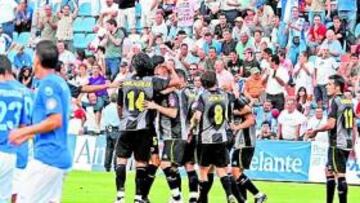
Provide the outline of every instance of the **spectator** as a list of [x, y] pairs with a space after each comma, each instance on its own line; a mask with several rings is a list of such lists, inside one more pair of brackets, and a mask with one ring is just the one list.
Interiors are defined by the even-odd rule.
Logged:
[[204, 40], [203, 47], [202, 47], [206, 54], [209, 54], [210, 50], [210, 48], [215, 48], [217, 56], [218, 55], [222, 54], [221, 53], [221, 43], [219, 42], [215, 39], [213, 39], [213, 34], [212, 36], [211, 32], [206, 32], [204, 36]]
[[[96, 91], [95, 94], [97, 98], [96, 103], [94, 107], [95, 117], [97, 126], [100, 127], [101, 116], [101, 112], [103, 108], [106, 104], [108, 100], [108, 95], [106, 90], [98, 90], [100, 91]], [[106, 78], [101, 74], [101, 70], [99, 66], [97, 65], [96, 65], [92, 67], [92, 75], [89, 79], [89, 85], [101, 85], [106, 84]]]
[[275, 133], [271, 130], [271, 126], [269, 122], [268, 121], [264, 121], [261, 125], [260, 133], [258, 134], [257, 139], [264, 140], [273, 140], [277, 139], [276, 137], [276, 133]]
[[251, 8], [247, 8], [245, 11], [245, 17], [244, 19], [245, 25], [251, 30], [249, 31], [254, 32], [256, 29], [257, 22], [256, 18], [257, 18], [255, 11]]
[[288, 47], [289, 46], [290, 46], [293, 41], [293, 38], [296, 37], [302, 38], [303, 34], [303, 30], [305, 21], [304, 18], [300, 18], [299, 15], [299, 11], [298, 7], [294, 6], [291, 10], [291, 17], [289, 21], [287, 22], [287, 26], [286, 33], [290, 34], [289, 35]]
[[281, 112], [278, 119], [279, 124], [278, 127], [278, 135], [279, 139], [283, 140], [292, 141], [296, 141], [300, 139], [300, 130], [301, 126], [305, 120], [306, 119], [304, 115], [299, 112], [296, 108], [296, 102], [295, 98], [288, 98], [286, 102], [286, 109], [282, 111]]
[[337, 3], [337, 9], [340, 19], [342, 19], [346, 22], [348, 30], [354, 33], [355, 25], [356, 25], [357, 13], [357, 1], [349, 0], [338, 0]]
[[120, 82], [124, 81], [129, 74], [130, 73], [129, 66], [128, 62], [124, 60], [123, 60], [120, 65], [120, 70], [115, 79], [114, 80], [114, 81], [119, 82]]
[[243, 61], [238, 58], [238, 56], [235, 51], [231, 51], [229, 55], [228, 60], [227, 66], [229, 71], [235, 76], [239, 75], [241, 78], [242, 74], [243, 76], [241, 67], [243, 66]]
[[286, 23], [281, 21], [280, 20], [279, 16], [274, 16], [272, 20], [271, 26], [272, 30], [270, 35], [271, 41], [271, 42], [275, 48], [276, 47], [284, 48], [287, 46], [288, 40], [288, 35], [286, 32]]
[[32, 23], [32, 19], [33, 11], [31, 7], [28, 7], [27, 0], [21, 0], [17, 8], [15, 22], [15, 31], [19, 33], [24, 32], [30, 32], [31, 27]]
[[208, 57], [205, 58], [204, 69], [207, 70], [215, 70], [214, 66], [217, 59], [216, 53], [216, 49], [213, 47], [211, 47], [209, 48]]
[[260, 63], [261, 70], [264, 71], [271, 68], [271, 58], [273, 54], [272, 55], [272, 50], [269, 48], [267, 48], [262, 51], [262, 57], [261, 57], [262, 59]]
[[118, 6], [115, 2], [114, 4], [114, 0], [105, 0], [105, 3], [103, 7], [101, 7], [100, 13], [99, 20], [98, 20], [101, 26], [105, 26], [103, 25], [110, 19], [114, 19], [115, 21], [118, 15]]
[[150, 29], [149, 25], [144, 25], [143, 27], [143, 31], [140, 39], [142, 44], [143, 48], [148, 51], [152, 48], [154, 40], [154, 37]]
[[133, 27], [135, 27], [136, 23], [135, 6], [135, 0], [120, 0], [119, 3], [119, 10], [118, 14], [119, 20], [118, 18], [119, 27], [126, 27], [126, 21], [131, 29], [132, 26]]
[[1, 1], [0, 2], [0, 25], [3, 29], [3, 32], [9, 36], [12, 39], [13, 34], [15, 26], [14, 23], [16, 11], [18, 4], [13, 0], [3, 0]]
[[49, 5], [45, 5], [44, 8], [44, 14], [40, 13], [41, 14], [37, 13], [37, 15], [39, 19], [37, 20], [38, 24], [37, 27], [39, 28], [41, 32], [41, 39], [46, 40], [50, 40], [54, 42], [56, 41], [56, 33], [58, 25], [58, 17], [52, 13], [52, 10], [50, 6]]
[[264, 37], [263, 34], [262, 30], [258, 29], [254, 31], [254, 46], [256, 59], [259, 60], [261, 59], [261, 42], [266, 38], [262, 38]]
[[336, 74], [337, 64], [334, 58], [329, 55], [329, 47], [325, 45], [321, 45], [319, 52], [319, 56], [316, 58], [315, 65], [315, 86], [316, 84], [314, 91], [316, 101], [318, 104], [327, 106], [328, 100], [326, 88], [328, 81], [329, 76]]
[[312, 26], [310, 28], [308, 37], [308, 41], [311, 48], [315, 49], [320, 45], [324, 39], [326, 34], [326, 27], [325, 25], [321, 23], [321, 19], [320, 15], [314, 15], [313, 20], [314, 21]]
[[190, 54], [188, 49], [189, 49], [187, 44], [183, 43], [180, 47], [180, 52], [178, 56], [178, 59], [183, 67], [187, 70], [190, 68], [190, 64], [194, 63], [198, 63], [198, 58], [191, 53]]
[[314, 72], [314, 67], [313, 63], [309, 62], [308, 59], [308, 53], [306, 52], [302, 52], [299, 57], [299, 61], [298, 62], [295, 66], [293, 74], [294, 75], [295, 85], [295, 91], [298, 92], [301, 87], [305, 88], [306, 92], [311, 96], [313, 93], [314, 89], [313, 82], [314, 77], [315, 79]]
[[167, 39], [168, 31], [168, 27], [166, 26], [164, 18], [162, 12], [160, 12], [158, 11], [155, 16], [155, 21], [151, 28], [152, 33], [155, 35], [157, 35], [161, 34], [163, 40]]
[[296, 97], [297, 106], [297, 110], [303, 114], [304, 116], [308, 116], [310, 112], [310, 107], [311, 103], [309, 101], [309, 97], [311, 100], [311, 98], [308, 94], [306, 89], [304, 87], [300, 87], [297, 92]]
[[229, 30], [224, 30], [223, 33], [223, 39], [222, 48], [222, 52], [225, 57], [229, 56], [230, 53], [235, 51], [235, 49], [237, 42], [233, 39], [232, 38], [231, 31]]
[[271, 102], [274, 107], [280, 111], [284, 110], [284, 104], [285, 94], [284, 96], [285, 91], [285, 87], [289, 79], [288, 71], [280, 65], [280, 60], [278, 56], [277, 55], [273, 55], [271, 61], [271, 69], [266, 70], [265, 75], [266, 91], [265, 89], [266, 95], [266, 99], [271, 101]]
[[252, 48], [246, 48], [244, 52], [244, 59], [242, 68], [241, 73], [242, 73], [242, 77], [247, 78], [251, 75], [250, 71], [252, 68], [253, 67], [260, 67], [260, 65], [256, 59], [254, 55], [254, 52]]
[[215, 27], [214, 35], [215, 33], [215, 38], [218, 40], [222, 40], [223, 36], [223, 32], [226, 30], [229, 30], [231, 33], [232, 28], [231, 24], [227, 22], [227, 21], [226, 17], [224, 13], [221, 13], [219, 16], [219, 25], [218, 23]]
[[125, 34], [121, 29], [117, 27], [117, 22], [113, 19], [111, 19], [107, 21], [106, 26], [107, 32], [105, 37], [101, 43], [105, 48], [105, 59], [107, 75], [109, 78], [114, 79], [117, 74], [119, 70], [119, 66], [121, 61], [122, 54], [122, 43], [124, 39], [125, 35]]
[[71, 69], [75, 67], [76, 59], [75, 55], [70, 51], [67, 48], [64, 42], [62, 41], [58, 41], [57, 46], [57, 47], [59, 54], [59, 61], [62, 61], [64, 64], [66, 70], [67, 70]]
[[58, 14], [59, 19], [58, 23], [58, 27], [62, 29], [57, 29], [56, 34], [56, 39], [59, 41], [63, 41], [66, 45], [68, 49], [68, 50], [73, 51], [73, 25], [72, 25], [74, 20], [77, 16], [78, 9], [76, 5], [75, 3], [74, 11], [72, 13], [69, 5], [67, 5], [63, 6], [62, 10]]
[[297, 36], [296, 36], [291, 39], [293, 39], [287, 52], [287, 58], [289, 58], [292, 64], [296, 64], [299, 56], [301, 52], [306, 51], [306, 43]]
[[24, 46], [22, 45], [20, 45], [18, 49], [19, 49], [16, 55], [15, 55], [13, 64], [15, 67], [17, 71], [15, 72], [17, 72], [21, 69], [25, 67], [31, 67], [32, 65], [32, 61], [31, 57], [28, 53], [24, 52]]
[[151, 0], [150, 2], [147, 0], [140, 0], [139, 2], [141, 5], [142, 10], [141, 15], [141, 24], [143, 28], [146, 26], [151, 26], [154, 21], [156, 13], [156, 11], [159, 6], [159, 1], [157, 0]]
[[254, 48], [254, 43], [252, 38], [250, 38], [248, 33], [246, 32], [244, 32], [240, 34], [240, 40], [237, 44], [235, 49], [236, 49], [237, 54], [238, 54], [240, 59], [243, 60], [244, 60], [244, 54], [246, 49], [249, 48]]
[[234, 24], [235, 19], [239, 16], [240, 12], [241, 1], [237, 0], [225, 0], [224, 3], [221, 3], [220, 7], [222, 11], [226, 17], [227, 21], [231, 24]]
[[176, 3], [175, 11], [177, 16], [177, 25], [180, 30], [184, 30], [189, 36], [192, 36], [194, 20], [195, 13], [198, 8], [196, 2], [196, 0], [177, 0]]
[[235, 20], [235, 26], [233, 27], [232, 34], [233, 39], [237, 41], [241, 41], [240, 40], [241, 33], [250, 33], [249, 29], [248, 29], [244, 23], [244, 22], [243, 18], [239, 16]]
[[[309, 12], [309, 22], [312, 24], [316, 15], [320, 17], [321, 22], [325, 23], [325, 16], [328, 18], [330, 18], [331, 10], [330, 12], [331, 7], [330, 6], [330, 1], [332, 0], [311, 0], [311, 4]], [[326, 15], [326, 11], [327, 11], [327, 15]]]
[[250, 99], [251, 103], [260, 102], [260, 98], [264, 92], [265, 90], [264, 82], [261, 76], [261, 75], [260, 71], [258, 67], [254, 67], [250, 69], [251, 75], [246, 81], [245, 83], [244, 94], [246, 97]]
[[340, 61], [340, 56], [343, 52], [343, 51], [342, 47], [340, 43], [336, 38], [335, 34], [333, 30], [328, 30], [326, 33], [326, 38], [323, 43], [323, 45], [328, 46], [329, 54], [337, 60], [335, 61]]
[[270, 127], [272, 131], [272, 132], [276, 132], [277, 127], [277, 122], [275, 117], [274, 117], [272, 112], [273, 108], [271, 102], [272, 101], [265, 100], [262, 104], [262, 106], [254, 108], [254, 113], [256, 116], [257, 129], [259, 129], [261, 128], [261, 124], [266, 121], [266, 122], [270, 123]]
[[264, 29], [265, 36], [269, 36], [271, 32], [272, 28], [272, 26], [271, 26], [274, 16], [274, 12], [271, 6], [265, 4], [263, 0], [259, 0], [261, 1], [258, 1], [256, 6], [257, 8], [257, 19], [258, 23], [262, 29], [263, 31]]
[[230, 92], [234, 91], [234, 77], [229, 71], [225, 69], [225, 65], [223, 60], [219, 59], [217, 59], [214, 65], [215, 70], [218, 84], [218, 87]]
[[345, 46], [346, 34], [346, 27], [339, 17], [340, 16], [334, 16], [333, 19], [333, 25], [328, 29], [334, 31], [335, 37], [340, 43], [343, 48]]
[[18, 75], [18, 78], [19, 82], [20, 82], [25, 86], [29, 88], [33, 87], [32, 86], [32, 82], [33, 80], [31, 67], [25, 67], [21, 69]]
[[194, 84], [194, 80], [197, 75], [199, 75], [200, 71], [199, 73], [199, 69], [197, 63], [192, 63], [191, 65], [190, 63], [189, 72], [189, 80], [188, 78], [189, 83]]
[[2, 26], [0, 24], [0, 54], [6, 55], [7, 49], [8, 51], [9, 46], [12, 42], [12, 39], [7, 34], [2, 31], [4, 31]]
[[[327, 116], [324, 115], [324, 112], [322, 108], [321, 107], [317, 107], [319, 108], [316, 108], [315, 115], [310, 118], [307, 122], [307, 129], [316, 129], [320, 126], [322, 126], [326, 124], [327, 120]], [[316, 137], [311, 139], [312, 141], [316, 141], [320, 142], [324, 144], [328, 144], [328, 132], [319, 132]]]

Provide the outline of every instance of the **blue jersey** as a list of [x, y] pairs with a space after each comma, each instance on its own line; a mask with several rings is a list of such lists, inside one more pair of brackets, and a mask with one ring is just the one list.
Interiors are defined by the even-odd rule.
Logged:
[[58, 114], [62, 115], [62, 126], [52, 131], [45, 133], [37, 134], [34, 139], [34, 158], [44, 163], [57, 168], [66, 169], [70, 168], [72, 163], [70, 153], [68, 147], [67, 133], [70, 116], [71, 99], [70, 92], [66, 82], [60, 77], [54, 74], [51, 74], [39, 81], [39, 85], [35, 92], [34, 107], [32, 117], [32, 122], [35, 124], [40, 123], [46, 119], [51, 115]]
[[16, 153], [16, 148], [14, 145], [10, 144], [8, 140], [9, 132], [13, 129], [17, 128], [21, 125], [25, 125], [29, 123], [28, 118], [26, 115], [24, 105], [24, 93], [20, 90], [11, 85], [9, 81], [4, 82], [0, 83], [0, 151], [8, 153]]
[[[12, 86], [18, 90], [22, 91], [24, 95], [24, 108], [26, 116], [29, 122], [31, 121], [32, 110], [33, 102], [32, 94], [30, 90], [25, 86], [23, 84], [16, 80], [11, 80], [13, 81], [9, 81], [9, 82]], [[22, 169], [26, 168], [26, 167], [28, 160], [29, 152], [28, 145], [29, 147], [28, 141], [26, 141], [17, 148], [16, 153], [17, 156], [16, 167]]]

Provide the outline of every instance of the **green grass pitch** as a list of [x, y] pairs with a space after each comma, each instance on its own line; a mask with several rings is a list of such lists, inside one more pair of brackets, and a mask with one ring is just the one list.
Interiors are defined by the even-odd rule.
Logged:
[[[92, 172], [72, 171], [66, 177], [64, 185], [62, 203], [113, 203], [115, 196], [115, 182], [113, 173], [97, 172]], [[256, 181], [255, 183], [261, 191], [265, 192], [268, 196], [268, 203], [321, 203], [325, 202], [325, 184], [310, 184], [294, 183], [274, 182]], [[151, 190], [150, 197], [153, 203], [167, 203], [170, 197], [170, 192], [164, 176], [158, 175]], [[226, 203], [221, 185], [218, 179], [215, 179], [215, 181], [209, 196], [210, 203]], [[129, 171], [126, 181], [126, 203], [132, 203], [134, 195], [134, 173]], [[350, 203], [360, 203], [360, 187], [356, 186], [349, 186], [348, 201]], [[184, 200], [187, 200], [188, 191], [186, 176], [182, 180], [183, 194]], [[247, 195], [251, 197], [247, 202], [254, 202], [250, 194]], [[334, 203], [338, 202], [337, 197], [337, 193], [335, 199]]]

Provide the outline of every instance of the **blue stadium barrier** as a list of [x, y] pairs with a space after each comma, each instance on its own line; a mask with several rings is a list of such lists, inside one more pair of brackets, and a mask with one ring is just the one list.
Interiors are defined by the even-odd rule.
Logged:
[[31, 33], [29, 32], [23, 32], [21, 33], [20, 33], [18, 37], [16, 42], [23, 45], [28, 45], [31, 35]]
[[83, 49], [87, 47], [87, 45], [85, 39], [85, 34], [81, 33], [76, 33], [75, 35], [74, 33], [74, 37], [73, 39], [74, 43], [74, 47], [76, 48]]
[[93, 32], [93, 28], [95, 27], [96, 23], [96, 22], [95, 18], [91, 17], [87, 17], [83, 19], [83, 31], [86, 32]]
[[79, 10], [78, 15], [81, 16], [91, 16], [91, 4], [89, 3], [84, 3], [80, 5], [79, 6]]
[[76, 32], [82, 32], [83, 30], [83, 19], [82, 17], [78, 17], [74, 20], [73, 25], [73, 31]]

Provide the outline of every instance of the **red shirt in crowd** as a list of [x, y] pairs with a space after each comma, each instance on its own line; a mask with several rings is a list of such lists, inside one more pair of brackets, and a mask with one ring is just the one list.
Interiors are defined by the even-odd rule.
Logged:
[[309, 37], [311, 41], [322, 41], [325, 37], [327, 29], [325, 25], [324, 24], [320, 24], [316, 29], [315, 26], [311, 26], [309, 32]]

